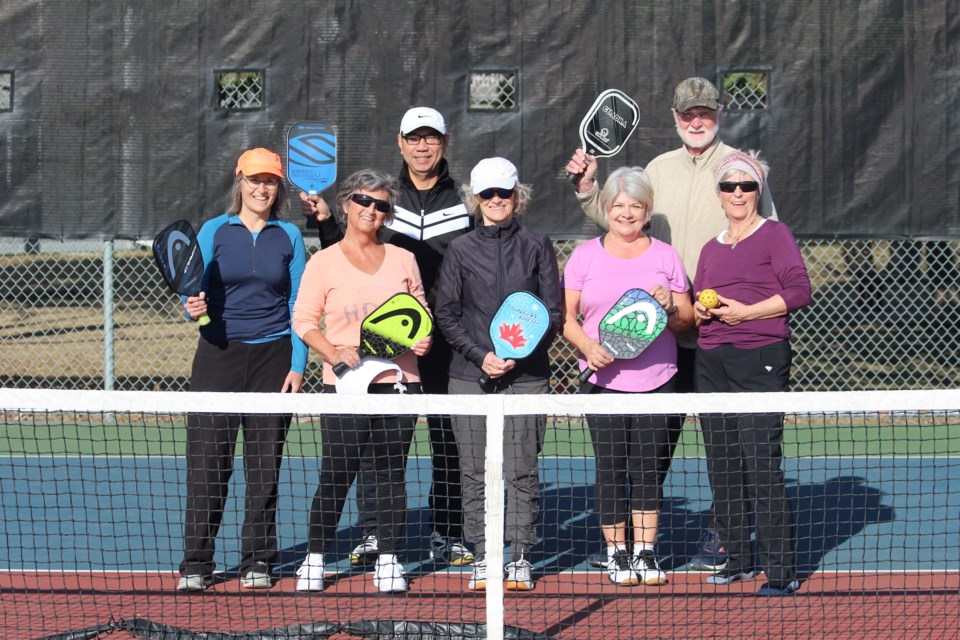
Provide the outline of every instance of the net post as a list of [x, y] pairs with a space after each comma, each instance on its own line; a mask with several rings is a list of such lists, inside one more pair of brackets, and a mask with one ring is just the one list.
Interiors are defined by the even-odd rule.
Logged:
[[502, 640], [504, 636], [504, 610], [503, 606], [504, 594], [503, 574], [504, 558], [504, 530], [505, 518], [503, 473], [504, 451], [504, 421], [505, 408], [503, 396], [495, 394], [485, 396], [488, 406], [486, 424], [485, 479], [485, 529], [487, 576], [485, 596], [487, 640]]

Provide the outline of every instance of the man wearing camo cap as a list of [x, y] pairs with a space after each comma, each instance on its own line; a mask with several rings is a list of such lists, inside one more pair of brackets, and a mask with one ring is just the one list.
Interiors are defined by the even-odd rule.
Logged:
[[[683, 146], [658, 156], [649, 162], [645, 169], [653, 185], [654, 199], [648, 234], [673, 246], [681, 256], [688, 278], [692, 283], [702, 247], [726, 228], [727, 221], [715, 188], [715, 171], [725, 157], [739, 150], [723, 143], [718, 137], [722, 106], [716, 86], [705, 78], [691, 77], [680, 82], [675, 89], [671, 110]], [[607, 227], [606, 213], [600, 210], [596, 159], [578, 148], [566, 166], [566, 171], [580, 177], [575, 184], [577, 198], [587, 216], [603, 228]], [[678, 350], [676, 392], [693, 392], [693, 377], [696, 349], [696, 333], [694, 329], [688, 336], [677, 336]], [[713, 525], [702, 537], [700, 550], [687, 566], [692, 569], [717, 570], [724, 568], [726, 556]], [[762, 194], [759, 206], [760, 216], [777, 219], [776, 210], [768, 188]], [[601, 566], [606, 560], [606, 551], [590, 555], [590, 564]], [[671, 434], [675, 445], [682, 423], [682, 419]]]

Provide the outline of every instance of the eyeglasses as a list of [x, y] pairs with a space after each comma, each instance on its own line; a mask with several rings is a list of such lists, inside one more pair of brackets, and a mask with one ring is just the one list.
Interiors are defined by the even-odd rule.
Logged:
[[739, 187], [742, 192], [747, 193], [757, 191], [760, 185], [755, 181], [746, 181], [744, 182], [720, 182], [718, 185], [720, 191], [726, 193], [733, 193]]
[[429, 145], [439, 145], [443, 140], [444, 136], [439, 134], [428, 134], [424, 135], [412, 134], [407, 134], [402, 136], [403, 138], [408, 144], [415, 145], [419, 144], [423, 140]]
[[682, 112], [677, 112], [681, 120], [688, 123], [698, 118], [702, 120], [716, 120], [716, 111], [706, 109], [695, 111], [689, 110]]
[[483, 190], [476, 194], [480, 198], [484, 200], [489, 200], [496, 196], [503, 200], [510, 199], [514, 194], [514, 189], [490, 188]]
[[262, 185], [268, 190], [276, 189], [279, 185], [279, 179], [275, 177], [263, 179], [256, 177], [243, 176], [243, 178], [250, 186], [254, 191]]
[[374, 205], [377, 211], [384, 213], [389, 213], [392, 209], [392, 205], [389, 201], [376, 199], [369, 195], [353, 193], [350, 197], [351, 200], [358, 205], [364, 208]]

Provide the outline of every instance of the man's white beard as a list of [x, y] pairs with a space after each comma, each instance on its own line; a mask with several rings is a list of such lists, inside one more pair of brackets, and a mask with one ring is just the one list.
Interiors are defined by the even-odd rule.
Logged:
[[708, 133], [708, 137], [705, 138], [701, 137], [694, 138], [689, 136], [689, 134], [683, 130], [677, 124], [676, 128], [678, 134], [685, 146], [700, 150], [708, 148], [715, 141], [718, 131], [718, 127], [714, 127], [713, 130]]

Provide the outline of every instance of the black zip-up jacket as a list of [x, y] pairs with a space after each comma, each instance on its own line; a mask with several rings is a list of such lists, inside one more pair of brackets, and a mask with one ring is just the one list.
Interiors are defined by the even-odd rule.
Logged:
[[435, 314], [438, 325], [454, 351], [449, 376], [462, 380], [476, 381], [482, 374], [481, 366], [486, 355], [493, 350], [493, 343], [489, 336], [489, 324], [504, 299], [515, 291], [527, 291], [537, 296], [546, 304], [551, 320], [551, 328], [535, 352], [518, 362], [516, 367], [501, 379], [502, 384], [547, 379], [550, 374], [548, 351], [561, 321], [561, 295], [557, 258], [552, 242], [546, 235], [523, 227], [514, 220], [505, 227], [479, 225], [471, 232], [455, 239], [449, 246], [441, 270]]
[[[381, 229], [380, 234], [384, 241], [407, 250], [414, 254], [421, 275], [429, 306], [434, 310], [436, 303], [436, 287], [444, 255], [453, 239], [469, 231], [473, 226], [473, 221], [462, 202], [455, 183], [450, 176], [446, 159], [442, 159], [439, 168], [439, 179], [432, 189], [420, 192], [410, 179], [408, 166], [404, 162], [399, 175], [400, 191], [393, 222]], [[319, 224], [319, 235], [322, 247], [326, 248], [342, 239], [343, 233], [336, 221], [334, 215]]]

